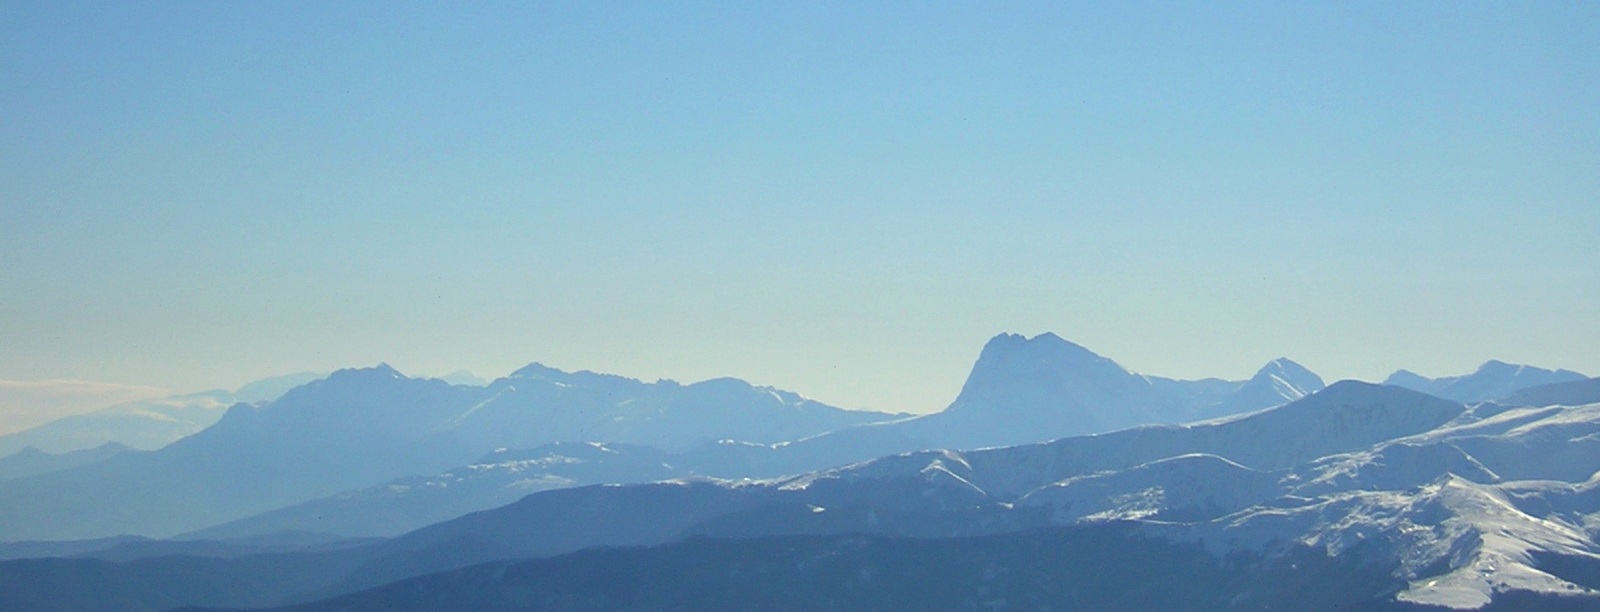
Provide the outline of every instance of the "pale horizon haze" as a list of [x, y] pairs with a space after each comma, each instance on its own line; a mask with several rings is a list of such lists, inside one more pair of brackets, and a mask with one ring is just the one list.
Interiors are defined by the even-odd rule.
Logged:
[[1244, 379], [1269, 360], [1287, 356], [1330, 379], [1379, 380], [1399, 367], [1433, 377], [1466, 374], [1489, 358], [1600, 375], [1600, 3], [1589, 3], [875, 3], [104, 3], [0, 2], [0, 381], [96, 381], [95, 393], [232, 388], [266, 376], [388, 363], [410, 375], [440, 376], [463, 369], [492, 380], [528, 363], [688, 382], [729, 375], [850, 408], [929, 413], [951, 402], [984, 342], [997, 333], [1055, 333], [1144, 374]]

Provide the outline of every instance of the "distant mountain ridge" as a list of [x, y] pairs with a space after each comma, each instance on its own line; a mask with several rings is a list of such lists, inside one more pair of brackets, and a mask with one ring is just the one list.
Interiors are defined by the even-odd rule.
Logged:
[[[342, 371], [291, 390], [272, 404], [235, 406], [211, 431], [148, 458], [136, 455], [0, 485], [0, 537], [94, 537], [119, 534], [172, 535], [227, 524], [226, 529], [201, 533], [259, 534], [264, 529], [324, 530], [359, 536], [394, 534], [462, 512], [497, 506], [531, 491], [604, 482], [636, 482], [675, 477], [775, 477], [918, 450], [1003, 447], [1155, 423], [1176, 423], [1253, 412], [1307, 397], [1324, 388], [1322, 378], [1289, 359], [1274, 359], [1245, 381], [1178, 380], [1135, 373], [1079, 345], [1048, 333], [1031, 338], [1003, 333], [986, 343], [958, 397], [944, 412], [914, 417], [839, 410], [788, 392], [721, 378], [683, 386], [670, 380], [651, 383], [589, 371], [567, 372], [534, 363], [482, 387], [406, 377], [387, 365]], [[1487, 363], [1476, 380], [1533, 382], [1561, 372]], [[609, 443], [615, 452], [574, 455], [559, 444], [591, 441]], [[42, 512], [44, 499], [83, 499], [81, 508]], [[257, 482], [265, 468], [246, 469], [248, 461], [301, 476]], [[482, 460], [500, 448], [523, 453], [518, 461]], [[104, 512], [97, 496], [119, 499], [116, 512]], [[170, 486], [159, 495], [131, 482]], [[440, 483], [439, 491], [404, 483]], [[65, 491], [104, 489], [82, 497]], [[1472, 387], [1452, 378], [1453, 389]]]
[[756, 386], [734, 378], [718, 378], [685, 385], [667, 379], [651, 383], [625, 377], [586, 371], [566, 372], [534, 363], [486, 386], [486, 398], [449, 424], [453, 435], [466, 439], [485, 452], [498, 448], [530, 448], [552, 443], [594, 441], [653, 446], [670, 451], [681, 451], [724, 438], [759, 444], [770, 444], [809, 436], [844, 427], [906, 416], [835, 408], [788, 391]]
[[[607, 453], [574, 444], [559, 448], [532, 436], [495, 415], [511, 406], [510, 414], [524, 414], [525, 408], [498, 396], [472, 409], [492, 446], [517, 450], [518, 462], [489, 457], [430, 476], [410, 476], [345, 492], [196, 532], [200, 537], [236, 537], [280, 530], [326, 530], [348, 536], [389, 536], [467, 511], [495, 507], [537, 490], [589, 484], [642, 482], [679, 477], [765, 478], [817, 470], [893, 454], [934, 448], [971, 449], [1044, 441], [1084, 433], [1097, 433], [1144, 423], [1173, 423], [1258, 410], [1298, 399], [1323, 388], [1322, 379], [1289, 359], [1275, 359], [1247, 381], [1183, 381], [1135, 374], [1081, 346], [1047, 333], [1031, 339], [1004, 333], [987, 342], [959, 396], [944, 413], [846, 426], [808, 437], [791, 430], [766, 433], [764, 438], [739, 438], [740, 444], [683, 444], [652, 449], [646, 441], [600, 417], [611, 414], [595, 408], [601, 396], [643, 397], [618, 425], [661, 421], [643, 382], [592, 372], [567, 373], [534, 363], [489, 386], [490, 390], [519, 388], [538, 383], [554, 385], [538, 395], [553, 405], [589, 407], [540, 418], [550, 430], [576, 432], [587, 440], [607, 440]], [[724, 379], [689, 386], [700, 397], [747, 392], [738, 382]], [[803, 411], [806, 405], [798, 395], [768, 390], [773, 397]], [[716, 419], [737, 423], [740, 414], [721, 414]]]
[[289, 391], [275, 401], [258, 405], [236, 404], [213, 426], [153, 452], [119, 455], [98, 463], [44, 475], [0, 481], [0, 540], [93, 538], [124, 534], [168, 536], [387, 480], [417, 474], [436, 474], [500, 448], [608, 438], [678, 448], [729, 437], [773, 442], [786, 436], [803, 437], [851, 424], [892, 418], [896, 415], [840, 410], [789, 393], [724, 378], [685, 386], [669, 381], [651, 383], [589, 373], [565, 373], [535, 365], [485, 387], [451, 385], [436, 379], [410, 379], [385, 364], [370, 368], [342, 370]]
[[1496, 403], [1514, 407], [1525, 406], [1545, 406], [1556, 405], [1577, 406], [1600, 402], [1600, 378], [1588, 378], [1588, 379], [1565, 381], [1524, 388], [1512, 394], [1496, 399]]
[[[1089, 525], [1131, 521], [1167, 541], [1200, 543], [1219, 559], [1253, 559], [1247, 571], [1273, 571], [1277, 558], [1302, 563], [1320, 558], [1340, 565], [1330, 574], [1297, 578], [1352, 586], [1345, 572], [1366, 567], [1365, 591], [1344, 593], [1367, 606], [1475, 608], [1496, 601], [1538, 600], [1559, 609], [1600, 605], [1600, 548], [1590, 526], [1600, 510], [1600, 407], [1493, 410], [1486, 417], [1461, 404], [1396, 387], [1345, 381], [1293, 403], [1253, 414], [1187, 426], [1154, 426], [1040, 444], [966, 452], [934, 451], [908, 454], [791, 478], [752, 483], [691, 482], [574, 489], [537, 494], [505, 507], [436, 525], [380, 545], [396, 551], [453, 550], [453, 555], [396, 553], [351, 574], [339, 591], [375, 586], [419, 572], [444, 571], [478, 562], [561, 554], [595, 545], [658, 545], [697, 535], [739, 539], [781, 536], [829, 537], [848, 533], [926, 539], [1017, 533], [1045, 525]], [[1278, 605], [1320, 608], [1303, 590]], [[1236, 588], [1257, 592], [1277, 590], [1271, 582], [1252, 582]], [[334, 607], [306, 606], [297, 610], [344, 609], [361, 599], [347, 596]], [[528, 530], [525, 525], [562, 524], [560, 531]], [[495, 542], [494, 548], [460, 549], [465, 542]], [[649, 513], [617, 514], [622, 508], [651, 508]]]
[[32, 447], [28, 447], [14, 454], [0, 458], [0, 480], [45, 474], [99, 462], [123, 453], [135, 451], [125, 445], [115, 442], [108, 442], [95, 448], [57, 453], [46, 453]]
[[1398, 370], [1385, 379], [1382, 383], [1403, 387], [1449, 399], [1469, 403], [1497, 400], [1528, 388], [1549, 384], [1582, 380], [1586, 378], [1583, 374], [1565, 369], [1551, 370], [1525, 365], [1512, 364], [1491, 359], [1469, 374], [1430, 379], [1406, 370]]
[[140, 450], [155, 450], [185, 436], [201, 431], [219, 420], [228, 407], [239, 402], [252, 403], [274, 400], [292, 388], [319, 378], [320, 374], [301, 373], [267, 378], [249, 383], [232, 392], [218, 390], [124, 403], [90, 413], [66, 417], [25, 430], [0, 436], [0, 458], [31, 448], [47, 453], [58, 454], [91, 449], [110, 442]]
[[[448, 472], [496, 449], [529, 449], [562, 442], [594, 441], [655, 447], [670, 453], [698, 453], [684, 461], [721, 476], [793, 473], [924, 448], [1000, 446], [1115, 428], [1130, 423], [1186, 420], [1195, 416], [1265, 408], [1321, 387], [1321, 380], [1286, 360], [1276, 360], [1250, 381], [1178, 381], [1134, 374], [1078, 345], [1046, 333], [1032, 339], [1002, 334], [989, 342], [974, 367], [974, 376], [948, 411], [925, 417], [839, 410], [787, 392], [724, 378], [684, 385], [671, 381], [648, 382], [585, 371], [567, 372], [534, 363], [483, 387], [453, 386], [435, 379], [410, 379], [387, 365], [342, 371], [290, 390], [271, 404], [234, 406], [214, 427], [150, 455], [122, 457], [51, 476], [0, 484], [0, 538], [100, 537], [120, 534], [171, 535], [399, 478]], [[518, 485], [508, 490], [482, 490], [478, 502], [439, 497], [437, 509], [407, 515], [437, 521], [439, 512], [505, 501], [504, 495], [533, 489]], [[81, 500], [82, 509], [42, 513], [41, 499]], [[104, 512], [101, 495], [118, 498], [117, 512]], [[726, 438], [755, 447], [718, 447], [709, 443]], [[659, 476], [661, 472], [641, 467], [630, 481]], [[553, 478], [543, 486], [583, 484]], [[396, 522], [387, 529], [410, 528]]]
[[[841, 537], [915, 538], [929, 562], [959, 559], [972, 539], [1065, 528], [1128, 525], [1128, 540], [1100, 544], [1133, 550], [1158, 540], [1148, 554], [1173, 554], [1240, 578], [1207, 595], [1238, 609], [1254, 609], [1252, 602], [1277, 601], [1276, 608], [1468, 609], [1486, 605], [1592, 606], [1600, 604], [1600, 547], [1594, 529], [1600, 502], [1600, 406], [1508, 407], [1489, 403], [1465, 404], [1398, 387], [1343, 380], [1282, 406], [1184, 425], [1152, 425], [1034, 444], [973, 450], [925, 450], [786, 477], [757, 480], [686, 479], [645, 484], [576, 487], [538, 492], [501, 507], [430, 525], [391, 540], [318, 553], [187, 560], [154, 554], [162, 549], [207, 550], [205, 543], [142, 543], [141, 557], [116, 564], [96, 559], [0, 562], [0, 603], [44, 596], [44, 586], [79, 597], [151, 597], [150, 610], [187, 604], [261, 606], [341, 598], [298, 609], [378, 609], [405, 586], [384, 587], [416, 576], [444, 601], [476, 594], [483, 609], [515, 609], [521, 583], [480, 583], [510, 573], [470, 569], [474, 565], [573, 553], [597, 546], [664, 546], [671, 551], [696, 550], [686, 538], [720, 538], [732, 557], [708, 559], [694, 583], [715, 591], [751, 561], [778, 553], [757, 543], [771, 536], [833, 556]], [[482, 458], [538, 479], [541, 463], [556, 456], [588, 461], [574, 469], [605, 470], [604, 456], [649, 465], [669, 456], [653, 449], [578, 443], [523, 456], [506, 450]], [[632, 553], [584, 554], [540, 567], [589, 562], [588, 574], [612, 576]], [[1025, 557], [1006, 562], [1015, 572], [1040, 563], [1095, 564], [1097, 547], [1064, 551], [1066, 558]], [[814, 586], [825, 600], [852, 577], [837, 576]], [[1062, 595], [1014, 584], [1006, 593], [1051, 599]], [[618, 586], [599, 584], [590, 595], [608, 598]], [[866, 556], [848, 567], [884, 568]], [[272, 585], [272, 591], [236, 588], [241, 583]], [[173, 585], [154, 595], [140, 585]], [[1128, 559], [1119, 568], [1156, 567]], [[463, 484], [442, 478], [438, 489]], [[671, 561], [698, 567], [692, 557]], [[1260, 380], [1285, 377], [1275, 369]]]

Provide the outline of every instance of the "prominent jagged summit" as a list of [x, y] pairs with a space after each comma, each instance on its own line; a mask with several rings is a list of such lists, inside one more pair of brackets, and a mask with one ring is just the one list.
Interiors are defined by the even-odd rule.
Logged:
[[1019, 335], [1005, 334], [994, 337], [983, 348], [961, 392], [945, 413], [952, 415], [972, 414], [985, 419], [1011, 419], [1012, 423], [1041, 431], [1061, 431], [1065, 426], [1080, 430], [1108, 430], [1151, 418], [1150, 408], [1159, 398], [1152, 381], [1127, 370], [1114, 361], [1050, 333], [1044, 333], [1029, 339]]
[[1180, 380], [1136, 373], [1108, 358], [1049, 332], [1029, 338], [1007, 332], [987, 341], [958, 397], [944, 411], [907, 420], [839, 431], [797, 444], [843, 462], [926, 448], [976, 448], [1011, 445], [1109, 431], [1146, 424], [1179, 423], [1254, 411], [1292, 401], [1323, 388], [1321, 378], [1290, 360], [1281, 358], [1264, 366], [1250, 381], [1229, 381], [1220, 379]]
[[1282, 392], [1284, 396], [1296, 399], [1320, 390], [1326, 386], [1322, 378], [1300, 364], [1286, 358], [1280, 357], [1263, 366], [1252, 378], [1249, 382], [1258, 382], [1269, 383], [1276, 389]]
[[1057, 384], [1068, 382], [1065, 378], [1095, 377], [1105, 379], [1128, 377], [1133, 374], [1112, 360], [1099, 355], [1080, 345], [1063, 339], [1053, 333], [1046, 332], [1029, 339], [1019, 334], [1000, 334], [988, 341], [983, 348], [964, 386], [961, 397], [975, 392], [979, 393], [1018, 383]]
[[1203, 413], [1195, 416], [1209, 417], [1240, 413], [1277, 405], [1302, 398], [1322, 390], [1325, 386], [1323, 379], [1303, 366], [1289, 359], [1280, 357], [1263, 366], [1248, 380], [1240, 384], [1230, 393], [1221, 399], [1206, 406]]
[[992, 417], [1019, 419], [1037, 429], [1033, 431], [1064, 435], [1113, 430], [1134, 425], [1177, 422], [1246, 412], [1283, 404], [1321, 390], [1325, 385], [1320, 377], [1294, 361], [1281, 357], [1264, 365], [1251, 379], [1239, 382], [1216, 379], [1179, 380], [1136, 373], [1084, 347], [1048, 332], [1031, 338], [1003, 333], [987, 342], [960, 394], [945, 413], [954, 414], [981, 411]]

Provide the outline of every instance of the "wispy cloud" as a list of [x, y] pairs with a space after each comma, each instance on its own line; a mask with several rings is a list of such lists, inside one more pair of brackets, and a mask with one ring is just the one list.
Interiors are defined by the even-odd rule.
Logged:
[[144, 400], [172, 395], [170, 390], [153, 387], [75, 380], [40, 380], [34, 381], [0, 380], [0, 435], [40, 425], [59, 418], [90, 412], [125, 402]]

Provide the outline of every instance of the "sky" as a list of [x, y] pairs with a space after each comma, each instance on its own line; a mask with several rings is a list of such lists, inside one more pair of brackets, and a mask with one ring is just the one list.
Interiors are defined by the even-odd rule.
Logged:
[[408, 374], [501, 376], [527, 363], [687, 382], [730, 375], [846, 407], [929, 413], [951, 402], [984, 341], [996, 334], [1053, 332], [1145, 374], [1242, 379], [1283, 355], [1326, 377], [1377, 380], [1402, 367], [1433, 377], [1467, 373], [1489, 358], [1600, 374], [1600, 5], [1592, 2], [724, 3], [38, 2], [0, 1], [0, 382], [72, 381], [184, 391], [235, 387], [266, 376], [388, 363]]

